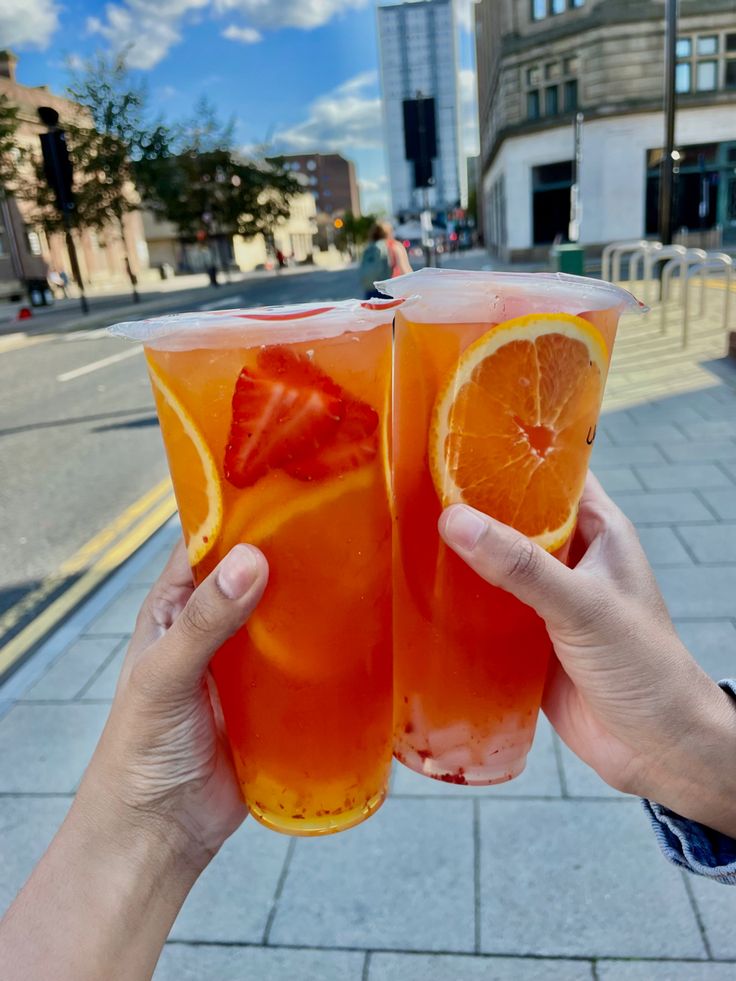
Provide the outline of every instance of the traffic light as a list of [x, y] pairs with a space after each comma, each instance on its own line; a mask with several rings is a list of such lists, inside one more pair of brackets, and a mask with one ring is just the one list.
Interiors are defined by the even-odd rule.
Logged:
[[63, 213], [69, 213], [74, 210], [73, 181], [73, 167], [69, 154], [65, 131], [57, 129], [41, 134], [40, 138], [43, 158], [44, 173], [49, 186], [54, 192], [59, 210]]

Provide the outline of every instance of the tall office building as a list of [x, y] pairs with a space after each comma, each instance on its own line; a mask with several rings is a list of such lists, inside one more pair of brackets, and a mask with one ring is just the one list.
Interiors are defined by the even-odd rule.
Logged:
[[456, 35], [453, 12], [453, 0], [414, 0], [378, 7], [378, 17], [384, 135], [393, 211], [398, 216], [420, 213], [423, 206], [425, 192], [414, 190], [414, 166], [405, 159], [403, 102], [421, 97], [434, 99], [438, 157], [434, 161], [434, 184], [429, 190], [429, 206], [438, 213], [454, 207], [465, 195], [465, 172], [461, 162]]

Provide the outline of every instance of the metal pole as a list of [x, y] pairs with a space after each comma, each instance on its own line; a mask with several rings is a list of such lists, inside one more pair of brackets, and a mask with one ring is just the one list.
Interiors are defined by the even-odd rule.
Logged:
[[664, 99], [665, 121], [665, 145], [660, 174], [659, 219], [660, 240], [664, 246], [672, 245], [673, 213], [672, 207], [674, 184], [674, 165], [676, 98], [675, 80], [678, 6], [678, 0], [665, 0], [665, 88]]
[[573, 179], [570, 198], [570, 217], [568, 235], [571, 242], [576, 242], [580, 239], [582, 211], [580, 193], [580, 181], [582, 166], [582, 129], [584, 117], [582, 112], [577, 112], [574, 122], [574, 148]]

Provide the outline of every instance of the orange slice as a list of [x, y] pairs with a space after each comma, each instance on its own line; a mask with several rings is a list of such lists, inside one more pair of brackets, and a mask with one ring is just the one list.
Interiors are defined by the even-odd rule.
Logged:
[[190, 564], [193, 568], [203, 560], [213, 547], [221, 531], [223, 518], [223, 500], [217, 466], [211, 452], [191, 415], [169, 386], [155, 364], [149, 358], [149, 370], [156, 399], [160, 425], [164, 436], [171, 476], [175, 491]]
[[521, 531], [550, 552], [560, 548], [573, 532], [603, 394], [609, 357], [605, 342], [597, 327], [578, 317], [563, 313], [521, 316], [492, 328], [465, 351], [436, 399], [429, 436], [430, 466], [435, 487], [443, 505], [464, 502]]
[[[281, 473], [263, 481], [264, 485], [270, 484], [268, 506], [247, 516], [241, 539], [261, 547], [270, 562], [269, 588], [246, 626], [251, 639], [258, 651], [292, 676], [316, 677], [341, 671], [341, 649], [357, 628], [376, 633], [377, 642], [388, 625], [380, 624], [373, 598], [389, 587], [384, 560], [389, 548], [390, 532], [382, 475], [376, 465], [368, 465], [333, 479], [307, 486]], [[313, 601], [316, 595], [330, 596], [329, 611]], [[273, 505], [282, 496], [280, 506]], [[383, 535], [375, 533], [383, 526]]]

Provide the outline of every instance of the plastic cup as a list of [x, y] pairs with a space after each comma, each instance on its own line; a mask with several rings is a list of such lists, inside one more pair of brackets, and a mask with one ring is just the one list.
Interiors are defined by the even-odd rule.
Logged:
[[377, 285], [384, 293], [407, 298], [395, 315], [393, 466], [396, 525], [394, 548], [394, 745], [396, 758], [419, 773], [452, 783], [482, 785], [507, 781], [522, 772], [532, 743], [551, 647], [544, 624], [531, 609], [505, 592], [485, 583], [440, 540], [436, 525], [444, 506], [465, 502], [519, 529], [566, 562], [595, 435], [607, 372], [620, 314], [641, 307], [628, 292], [598, 281], [563, 275], [478, 273], [429, 269]]
[[344, 830], [371, 815], [385, 798], [391, 762], [391, 521], [388, 497], [388, 432], [391, 362], [391, 323], [396, 303], [342, 303], [181, 315], [117, 326], [112, 332], [143, 342], [194, 580], [199, 584], [236, 543], [258, 545], [269, 559], [270, 577], [266, 593], [249, 622], [215, 655], [211, 667], [243, 796], [254, 816], [266, 826], [290, 834], [315, 835]]

